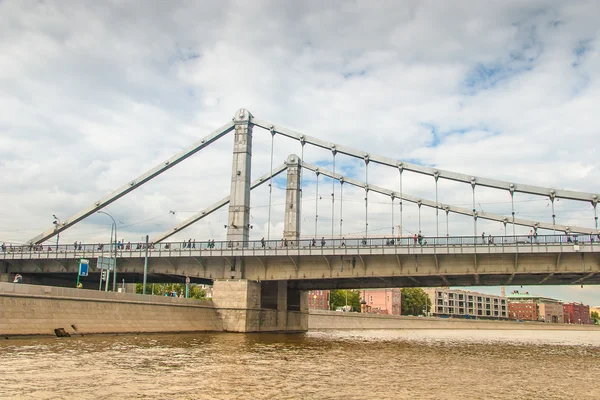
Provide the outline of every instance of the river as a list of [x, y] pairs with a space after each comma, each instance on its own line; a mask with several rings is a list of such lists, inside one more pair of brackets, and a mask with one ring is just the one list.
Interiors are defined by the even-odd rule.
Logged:
[[593, 399], [600, 399], [597, 383], [600, 376], [600, 332], [579, 331], [388, 330], [384, 331], [332, 331], [301, 334], [229, 334], [225, 333], [165, 334], [12, 339], [0, 341], [0, 399], [250, 399], [511, 399]]

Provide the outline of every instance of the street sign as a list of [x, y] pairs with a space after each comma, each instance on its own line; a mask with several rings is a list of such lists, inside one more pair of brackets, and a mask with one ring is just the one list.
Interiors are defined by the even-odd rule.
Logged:
[[89, 264], [89, 260], [85, 259], [80, 259], [79, 270], [79, 276], [88, 276]]
[[114, 271], [116, 262], [115, 258], [114, 258], [99, 256], [97, 260], [97, 268], [103, 270], [107, 270]]

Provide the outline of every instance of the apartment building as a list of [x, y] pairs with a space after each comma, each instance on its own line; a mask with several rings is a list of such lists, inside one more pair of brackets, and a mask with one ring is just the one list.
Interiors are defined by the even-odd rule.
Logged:
[[428, 294], [432, 304], [431, 309], [427, 311], [431, 314], [439, 316], [462, 317], [471, 316], [486, 319], [508, 319], [508, 310], [507, 301], [504, 297], [462, 290], [443, 288], [427, 288], [423, 290]]

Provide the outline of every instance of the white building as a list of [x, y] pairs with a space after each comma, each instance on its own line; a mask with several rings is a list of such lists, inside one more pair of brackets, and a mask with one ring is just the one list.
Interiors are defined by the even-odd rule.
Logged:
[[505, 297], [485, 294], [476, 292], [443, 288], [425, 288], [424, 290], [428, 295], [432, 305], [431, 307], [430, 314], [439, 316], [444, 315], [458, 317], [474, 316], [478, 318], [495, 319], [508, 319], [508, 305]]

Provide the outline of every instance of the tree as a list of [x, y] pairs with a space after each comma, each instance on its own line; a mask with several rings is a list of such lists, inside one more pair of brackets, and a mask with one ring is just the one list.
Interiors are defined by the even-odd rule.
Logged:
[[346, 293], [347, 295], [347, 304], [352, 307], [353, 311], [360, 311], [360, 290], [331, 290], [330, 293], [331, 305], [331, 309], [334, 310], [338, 307], [342, 307], [346, 305]]
[[590, 317], [594, 324], [599, 324], [600, 318], [600, 316], [598, 312], [594, 311], [590, 314]]
[[[178, 296], [182, 293], [185, 297], [186, 285], [184, 284], [173, 283], [169, 284], [160, 284], [157, 283], [153, 284], [146, 284], [146, 293], [155, 295], [164, 296], [166, 292], [168, 295], [172, 292], [176, 292]], [[196, 299], [204, 299], [206, 296], [206, 291], [199, 286], [195, 284], [189, 284], [189, 290], [188, 297]], [[139, 283], [136, 286], [136, 293], [141, 294], [143, 291], [143, 284]]]
[[403, 288], [401, 292], [401, 301], [402, 315], [418, 315], [425, 314], [425, 309], [430, 310], [431, 308], [431, 302], [428, 295], [420, 288]]

